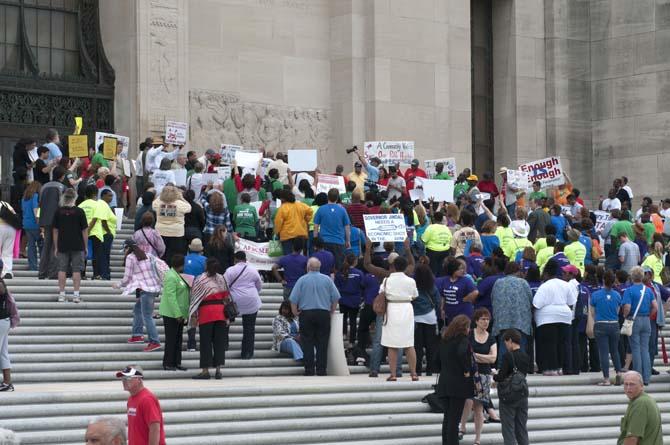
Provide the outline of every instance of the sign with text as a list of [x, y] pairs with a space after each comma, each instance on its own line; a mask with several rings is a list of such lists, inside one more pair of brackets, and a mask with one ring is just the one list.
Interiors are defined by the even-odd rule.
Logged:
[[531, 187], [533, 182], [540, 181], [542, 188], [552, 187], [564, 184], [565, 182], [564, 174], [559, 157], [554, 156], [536, 161], [520, 164], [518, 169], [528, 174], [529, 185], [527, 188]]
[[531, 184], [529, 180], [529, 175], [527, 172], [520, 170], [507, 170], [507, 183], [512, 187], [522, 190], [527, 190], [531, 188]]
[[222, 144], [220, 151], [221, 158], [221, 162], [225, 164], [232, 164], [235, 160], [235, 153], [238, 151], [244, 151], [243, 147], [238, 145]]
[[438, 163], [443, 163], [443, 172], [448, 174], [452, 179], [456, 179], [457, 175], [456, 165], [456, 161], [453, 157], [451, 158], [446, 158], [431, 160], [425, 160], [424, 163], [425, 170], [429, 178], [433, 178], [437, 174], [434, 166]]
[[279, 258], [268, 257], [268, 249], [269, 243], [257, 243], [240, 238], [236, 243], [235, 248], [236, 251], [245, 251], [247, 258], [247, 263], [251, 264], [258, 270], [264, 270], [269, 271]]
[[104, 143], [104, 137], [110, 137], [116, 139], [122, 143], [124, 151], [128, 152], [127, 151], [129, 148], [129, 137], [120, 135], [102, 132], [95, 132], [95, 147], [97, 152], [99, 145]]
[[72, 158], [82, 158], [88, 156], [88, 135], [68, 135], [68, 142], [69, 156]]
[[181, 145], [185, 145], [187, 137], [188, 131], [188, 125], [186, 122], [170, 121], [166, 121], [166, 125], [164, 141], [166, 144]]
[[292, 172], [306, 172], [314, 171], [317, 167], [317, 150], [311, 149], [301, 149], [299, 150], [288, 150], [288, 166]]
[[346, 190], [344, 181], [344, 177], [335, 175], [321, 174], [317, 174], [318, 181], [316, 193], [327, 193], [332, 188], [337, 188], [340, 193], [346, 193]]
[[592, 211], [596, 218], [595, 229], [597, 234], [601, 235], [608, 222], [612, 221], [612, 218], [609, 212], [603, 211], [597, 210], [599, 211]]
[[424, 194], [422, 189], [415, 188], [410, 190], [409, 191], [410, 200], [415, 201], [419, 200], [423, 201], [424, 199]]
[[186, 186], [187, 174], [187, 170], [182, 168], [178, 169], [172, 170], [174, 174], [175, 180], [175, 185], [179, 187], [182, 186]]
[[116, 138], [108, 137], [103, 137], [103, 157], [106, 159], [111, 160], [115, 159], [116, 154], [117, 140]]
[[403, 242], [407, 236], [407, 232], [403, 215], [399, 214], [376, 214], [372, 215], [363, 215], [366, 234], [372, 242]]
[[414, 157], [414, 141], [372, 141], [364, 143], [364, 155], [368, 162], [371, 158], [375, 157], [379, 158], [384, 165], [389, 165], [399, 163], [410, 163]]
[[219, 177], [221, 180], [225, 180], [231, 177], [231, 166], [221, 166], [217, 168], [217, 172]]
[[432, 199], [437, 202], [454, 202], [454, 180], [434, 180], [417, 177], [415, 180], [415, 188], [419, 188], [423, 190], [424, 201]]

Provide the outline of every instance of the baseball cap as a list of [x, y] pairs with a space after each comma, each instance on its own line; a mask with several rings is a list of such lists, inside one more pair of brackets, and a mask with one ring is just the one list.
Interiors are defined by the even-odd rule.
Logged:
[[576, 266], [572, 265], [567, 265], [562, 267], [562, 271], [568, 273], [575, 275], [579, 275], [580, 271], [579, 270]]
[[389, 265], [393, 263], [399, 256], [400, 255], [396, 252], [391, 252], [387, 258], [387, 261]]
[[205, 154], [210, 156], [215, 154], [216, 153], [215, 150], [210, 148], [206, 150]]
[[134, 377], [139, 378], [143, 378], [143, 369], [138, 365], [129, 365], [121, 371], [116, 372], [116, 378], [132, 378]]
[[468, 181], [478, 181], [478, 176], [473, 174], [473, 175], [468, 176], [466, 179]]
[[415, 159], [412, 160], [411, 163], [412, 166], [418, 166], [420, 162], [419, 161], [419, 160], [415, 158]]
[[354, 164], [354, 167], [362, 167], [362, 164], [360, 162], [356, 161]]

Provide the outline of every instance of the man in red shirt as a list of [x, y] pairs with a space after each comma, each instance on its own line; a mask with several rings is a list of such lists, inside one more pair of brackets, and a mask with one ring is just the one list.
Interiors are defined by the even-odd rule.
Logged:
[[408, 191], [414, 189], [414, 179], [417, 177], [427, 178], [427, 175], [425, 171], [419, 168], [419, 159], [413, 159], [410, 168], [406, 170], [403, 177], [406, 181], [406, 188]]
[[165, 445], [165, 438], [163, 417], [159, 402], [153, 393], [144, 387], [143, 382], [143, 371], [141, 367], [137, 365], [129, 365], [124, 370], [116, 372], [116, 377], [122, 379], [124, 390], [129, 392], [130, 396], [127, 403], [128, 431], [128, 441], [129, 445]]

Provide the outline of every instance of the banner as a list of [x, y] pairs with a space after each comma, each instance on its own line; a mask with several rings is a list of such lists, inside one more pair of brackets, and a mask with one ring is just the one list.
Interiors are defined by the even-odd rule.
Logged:
[[432, 198], [437, 202], [447, 202], [449, 203], [454, 202], [454, 188], [455, 182], [452, 180], [433, 180], [417, 177], [415, 180], [415, 188], [421, 188], [423, 191], [424, 200], [428, 200]]
[[172, 121], [166, 121], [166, 125], [165, 136], [164, 140], [165, 144], [181, 145], [185, 145], [187, 137], [188, 131], [188, 124], [184, 122]]
[[245, 252], [247, 257], [247, 263], [255, 267], [256, 269], [269, 271], [279, 258], [272, 258], [268, 256], [268, 249], [269, 243], [257, 243], [240, 238], [235, 244], [235, 250], [238, 251], [240, 250]]
[[222, 144], [220, 151], [221, 159], [221, 163], [226, 164], [232, 164], [235, 160], [235, 153], [238, 151], [244, 151], [243, 147], [238, 145]]
[[88, 156], [88, 135], [68, 135], [68, 144], [69, 156], [72, 158], [82, 158]]
[[127, 151], [129, 148], [129, 137], [120, 135], [102, 132], [95, 132], [95, 146], [96, 152], [101, 143], [102, 145], [105, 137], [109, 137], [114, 138], [121, 142], [122, 142], [124, 151]]
[[117, 139], [110, 137], [104, 137], [103, 142], [103, 157], [108, 160], [112, 160], [115, 159], [116, 155]]
[[433, 178], [437, 174], [435, 170], [435, 165], [440, 162], [444, 164], [443, 172], [448, 174], [452, 179], [456, 179], [457, 177], [456, 162], [455, 158], [446, 158], [431, 160], [425, 160], [424, 163], [425, 170], [429, 178]]
[[530, 189], [532, 184], [529, 180], [529, 175], [527, 172], [519, 170], [507, 170], [507, 181], [510, 186], [518, 189], [526, 191]]
[[410, 164], [414, 156], [414, 141], [372, 141], [370, 142], [365, 142], [364, 149], [364, 155], [368, 162], [371, 158], [376, 157], [380, 159], [383, 165], [387, 165], [399, 163], [403, 163]]
[[299, 150], [288, 150], [288, 163], [289, 169], [293, 172], [310, 172], [317, 169], [317, 150], [311, 149], [301, 149]]
[[606, 225], [612, 219], [609, 212], [603, 211], [597, 210], [599, 211], [592, 211], [596, 218], [595, 229], [597, 234], [601, 235]]
[[559, 158], [555, 156], [536, 161], [520, 164], [518, 169], [529, 174], [528, 175], [529, 185], [527, 189], [531, 188], [533, 182], [540, 181], [542, 188], [557, 186], [565, 183], [564, 173]]
[[316, 193], [327, 193], [332, 188], [337, 188], [341, 194], [346, 192], [344, 177], [335, 175], [322, 174], [318, 174], [317, 177], [318, 181]]
[[373, 242], [403, 242], [407, 236], [407, 231], [403, 215], [399, 214], [375, 214], [373, 215], [363, 215], [366, 234], [369, 239]]

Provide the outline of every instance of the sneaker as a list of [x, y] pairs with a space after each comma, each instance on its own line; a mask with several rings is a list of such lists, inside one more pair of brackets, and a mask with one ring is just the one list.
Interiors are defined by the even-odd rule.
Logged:
[[144, 343], [144, 337], [142, 336], [133, 336], [126, 342], [131, 343]]
[[65, 294], [59, 294], [58, 298], [58, 302], [65, 302], [66, 300]]
[[142, 350], [145, 352], [151, 352], [162, 348], [162, 345], [159, 343], [150, 343]]
[[77, 295], [76, 294], [73, 298], [73, 302], [76, 303], [80, 303], [81, 301], [81, 297]]
[[187, 352], [197, 352], [197, 350], [193, 348], [189, 348], [191, 349], [187, 349]]
[[13, 384], [9, 383], [11, 384], [2, 383], [1, 385], [0, 383], [0, 392], [12, 392], [14, 391], [14, 387]]
[[6, 273], [3, 278], [4, 279], [11, 279], [13, 278], [13, 274], [11, 273]]

